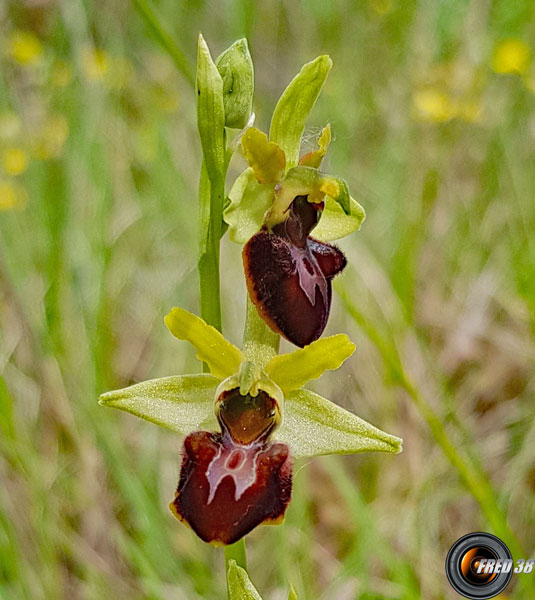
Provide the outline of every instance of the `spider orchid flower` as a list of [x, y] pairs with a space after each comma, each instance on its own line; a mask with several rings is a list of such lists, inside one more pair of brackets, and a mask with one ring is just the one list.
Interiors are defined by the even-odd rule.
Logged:
[[364, 210], [349, 194], [345, 181], [322, 173], [318, 170], [330, 144], [331, 130], [328, 124], [319, 137], [318, 148], [303, 155], [296, 166], [287, 169], [286, 155], [282, 147], [267, 138], [266, 134], [254, 128], [247, 129], [240, 140], [249, 166], [237, 179], [229, 194], [229, 203], [223, 216], [230, 227], [230, 238], [244, 244], [242, 256], [249, 295], [268, 326], [294, 344], [303, 347], [318, 339], [326, 327], [331, 304], [331, 280], [344, 269], [346, 262], [344, 254], [328, 242], [346, 235], [358, 229], [365, 216]]
[[277, 355], [247, 344], [240, 350], [199, 317], [180, 308], [173, 308], [165, 319], [166, 326], [176, 338], [190, 342], [197, 350], [197, 358], [208, 365], [211, 373], [174, 376], [142, 382], [123, 389], [102, 394], [100, 401], [102, 405], [123, 410], [186, 436], [183, 445], [179, 483], [170, 509], [177, 518], [191, 527], [202, 540], [217, 545], [234, 543], [259, 524], [281, 522], [291, 497], [292, 461], [299, 458], [327, 454], [349, 454], [370, 451], [401, 452], [401, 440], [380, 430], [303, 386], [329, 369], [337, 369], [353, 353], [355, 346], [344, 333], [324, 338], [292, 353]]

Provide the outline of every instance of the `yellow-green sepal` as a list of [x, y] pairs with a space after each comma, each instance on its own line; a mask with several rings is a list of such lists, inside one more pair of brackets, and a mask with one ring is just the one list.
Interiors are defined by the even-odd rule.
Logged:
[[385, 433], [362, 419], [315, 393], [302, 388], [291, 392], [285, 396], [285, 404], [282, 424], [273, 436], [276, 440], [287, 444], [295, 458], [307, 457], [330, 454], [351, 454], [374, 451], [386, 452], [396, 454], [402, 452], [402, 440], [395, 436]]
[[238, 566], [235, 560], [230, 560], [227, 569], [227, 580], [228, 600], [262, 600], [260, 595], [250, 580], [246, 571], [242, 568]]
[[212, 374], [219, 379], [223, 379], [237, 372], [244, 356], [239, 349], [223, 337], [221, 333], [213, 327], [209, 325], [201, 318], [183, 309], [174, 307], [165, 318], [165, 324], [173, 335], [177, 338], [191, 343], [197, 350], [197, 358], [208, 365]]
[[360, 227], [366, 216], [364, 209], [354, 198], [350, 197], [350, 214], [346, 214], [338, 202], [327, 196], [326, 195], [323, 211], [319, 222], [311, 234], [311, 236], [321, 241], [327, 242], [342, 238], [360, 229]]
[[338, 369], [343, 363], [354, 351], [356, 347], [346, 334], [338, 334], [326, 338], [322, 338], [303, 348], [294, 352], [275, 356], [266, 366], [265, 370], [267, 375], [282, 389], [285, 394], [302, 387], [309, 381], [320, 377], [325, 371]]
[[105, 393], [100, 396], [99, 403], [103, 406], [115, 408], [128, 412], [143, 419], [184, 435], [200, 429], [211, 429], [216, 423], [213, 406], [215, 392], [220, 382], [217, 378], [209, 374], [198, 374], [194, 375], [174, 376], [145, 381], [125, 388]]
[[250, 166], [237, 177], [228, 195], [229, 203], [223, 214], [224, 221], [229, 225], [229, 233], [231, 240], [237, 243], [245, 243], [256, 233], [260, 230], [264, 222], [266, 214], [272, 206], [275, 192], [273, 184], [259, 184]]
[[242, 148], [249, 165], [252, 169], [256, 178], [259, 183], [266, 183], [275, 184], [282, 179], [285, 169], [286, 161], [284, 152], [279, 145], [269, 140], [265, 133], [254, 127], [250, 127], [244, 133], [241, 139]]
[[288, 168], [298, 164], [302, 136], [307, 119], [320, 93], [329, 72], [332, 67], [332, 61], [329, 56], [323, 55], [304, 65], [300, 71], [289, 84], [281, 96], [274, 111], [271, 123], [269, 136], [270, 140], [279, 144], [285, 153]]

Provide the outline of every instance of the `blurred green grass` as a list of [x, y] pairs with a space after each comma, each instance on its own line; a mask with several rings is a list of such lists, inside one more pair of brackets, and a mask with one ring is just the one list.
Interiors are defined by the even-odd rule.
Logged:
[[[223, 553], [202, 544], [166, 510], [178, 476], [180, 441], [174, 435], [96, 405], [98, 393], [139, 380], [196, 369], [193, 353], [166, 333], [162, 317], [173, 304], [198, 311], [196, 264], [196, 196], [200, 160], [192, 88], [154, 39], [130, 2], [49, 1], [5, 2], [0, 13], [0, 599], [96, 598], [224, 598]], [[154, 6], [193, 68], [197, 34], [202, 31], [215, 56], [237, 38], [247, 35], [255, 65], [257, 123], [266, 130], [277, 96], [303, 63], [324, 52], [331, 55], [335, 66], [312, 116], [305, 143], [311, 144], [322, 125], [331, 121], [335, 137], [328, 159], [328, 170], [343, 175], [369, 215], [360, 233], [340, 243], [352, 264], [341, 283], [363, 318], [395, 347], [418, 392], [438, 414], [452, 442], [488, 472], [510, 526], [533, 556], [535, 529], [534, 393], [535, 323], [535, 119], [535, 8], [529, 0], [423, 2], [386, 0], [330, 3], [234, 0], [223, 3], [161, 0]], [[284, 526], [256, 529], [248, 544], [251, 577], [267, 600], [285, 599], [290, 581], [303, 599], [455, 599], [442, 571], [446, 552], [456, 537], [490, 527], [405, 392], [397, 386], [385, 358], [339, 297], [335, 297], [328, 332], [347, 331], [357, 345], [357, 354], [340, 372], [324, 376], [317, 389], [375, 424], [405, 438], [402, 456], [367, 456], [313, 460], [296, 468], [294, 497]], [[245, 292], [240, 269], [239, 248], [225, 239], [222, 250], [224, 329], [230, 340], [240, 342]], [[507, 597], [524, 600], [526, 593], [511, 586]], [[237, 158], [231, 166], [231, 177], [243, 167]]]

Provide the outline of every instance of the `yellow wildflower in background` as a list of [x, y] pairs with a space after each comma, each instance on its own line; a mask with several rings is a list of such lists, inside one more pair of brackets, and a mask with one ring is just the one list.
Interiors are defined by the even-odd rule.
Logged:
[[20, 117], [14, 112], [6, 112], [1, 114], [0, 115], [0, 139], [5, 141], [12, 140], [16, 139], [19, 135], [22, 127], [22, 123]]
[[33, 33], [27, 31], [15, 30], [11, 35], [8, 42], [8, 53], [15, 61], [23, 65], [33, 65], [37, 64], [41, 61], [43, 53], [43, 47], [40, 41]]
[[393, 9], [393, 4], [392, 0], [370, 0], [370, 5], [373, 11], [377, 14], [382, 16], [387, 14]]
[[110, 69], [110, 59], [108, 55], [103, 49], [86, 47], [82, 53], [82, 71], [87, 80], [92, 81], [102, 81]]
[[3, 169], [6, 174], [14, 176], [20, 175], [27, 169], [28, 163], [28, 158], [26, 154], [22, 149], [15, 147], [3, 148], [1, 155], [1, 164]]
[[156, 86], [151, 94], [154, 106], [163, 112], [171, 114], [177, 111], [179, 104], [179, 94], [174, 91], [166, 89], [160, 86]]
[[73, 77], [73, 70], [71, 64], [64, 60], [58, 60], [52, 70], [51, 76], [51, 80], [52, 84], [58, 87], [62, 88], [67, 86], [71, 81]]
[[43, 160], [57, 158], [62, 155], [63, 148], [68, 136], [69, 130], [69, 126], [66, 118], [62, 115], [53, 115], [47, 119], [42, 128], [33, 147], [33, 153], [36, 158]]
[[25, 189], [19, 184], [15, 182], [0, 180], [0, 211], [23, 209], [27, 202], [27, 194]]
[[482, 110], [481, 103], [477, 100], [464, 100], [458, 103], [456, 111], [456, 117], [461, 120], [472, 123], [477, 122], [481, 120], [481, 116]]
[[415, 110], [417, 118], [425, 121], [438, 122], [444, 122], [450, 120], [456, 115], [456, 111], [454, 103], [449, 95], [438, 89], [432, 88], [428, 88], [414, 92], [413, 97], [413, 106]]
[[106, 85], [111, 88], [117, 90], [123, 89], [131, 83], [134, 73], [134, 68], [131, 62], [125, 58], [121, 57], [109, 57], [109, 68], [105, 78]]
[[517, 39], [511, 39], [503, 41], [497, 45], [495, 49], [492, 63], [492, 67], [495, 72], [502, 74], [513, 73], [522, 74], [526, 72], [529, 66], [531, 59], [531, 51], [529, 47], [524, 41]]

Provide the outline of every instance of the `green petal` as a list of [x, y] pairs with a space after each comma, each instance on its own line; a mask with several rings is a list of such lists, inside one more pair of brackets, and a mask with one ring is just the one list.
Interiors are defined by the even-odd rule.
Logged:
[[230, 202], [223, 215], [225, 221], [229, 226], [229, 232], [231, 240], [238, 243], [246, 243], [263, 225], [266, 213], [272, 205], [274, 197], [274, 186], [269, 184], [261, 184], [257, 182], [252, 169], [248, 168], [237, 177], [228, 195]]
[[197, 349], [197, 358], [208, 365], [212, 374], [216, 377], [223, 379], [237, 372], [244, 357], [240, 350], [224, 338], [222, 334], [199, 317], [183, 309], [174, 307], [165, 318], [165, 324], [176, 338], [190, 342]]
[[327, 370], [334, 370], [340, 367], [343, 363], [355, 350], [355, 346], [345, 333], [320, 339], [305, 347], [292, 353], [277, 355], [266, 366], [266, 374], [286, 393], [301, 388], [310, 380], [318, 378]]
[[105, 393], [100, 396], [99, 403], [104, 406], [120, 409], [184, 435], [202, 428], [209, 428], [215, 424], [214, 405], [214, 395], [220, 380], [209, 374], [175, 376], [145, 381], [126, 388]]
[[290, 448], [295, 458], [329, 454], [351, 454], [370, 451], [390, 452], [395, 454], [402, 451], [402, 439], [386, 433], [319, 395], [306, 389], [299, 389], [286, 395], [282, 424], [273, 436], [279, 441], [286, 443]]
[[332, 65], [332, 61], [329, 56], [323, 55], [304, 65], [301, 70], [290, 83], [281, 96], [277, 104], [272, 118], [269, 137], [271, 141], [278, 143], [286, 154], [287, 167], [295, 166], [298, 162], [302, 136], [307, 118], [317, 99]]
[[228, 596], [229, 600], [263, 600], [251, 582], [247, 573], [244, 569], [238, 566], [235, 560], [230, 560], [228, 565], [227, 574], [227, 582]]
[[244, 128], [251, 116], [254, 90], [254, 72], [252, 60], [249, 51], [247, 40], [243, 38], [235, 42], [217, 58], [216, 65], [223, 81], [223, 97], [225, 113], [225, 126], [233, 128]]
[[250, 167], [252, 168], [255, 176], [259, 183], [266, 183], [275, 184], [283, 178], [286, 163], [285, 154], [278, 144], [269, 141], [265, 133], [253, 127], [249, 127], [244, 133], [241, 141], [243, 150]]
[[338, 202], [327, 196], [325, 200], [325, 206], [322, 215], [318, 224], [314, 229], [311, 235], [318, 240], [327, 242], [344, 237], [360, 229], [361, 224], [365, 218], [365, 212], [361, 205], [351, 197], [350, 200], [350, 215], [346, 214]]

